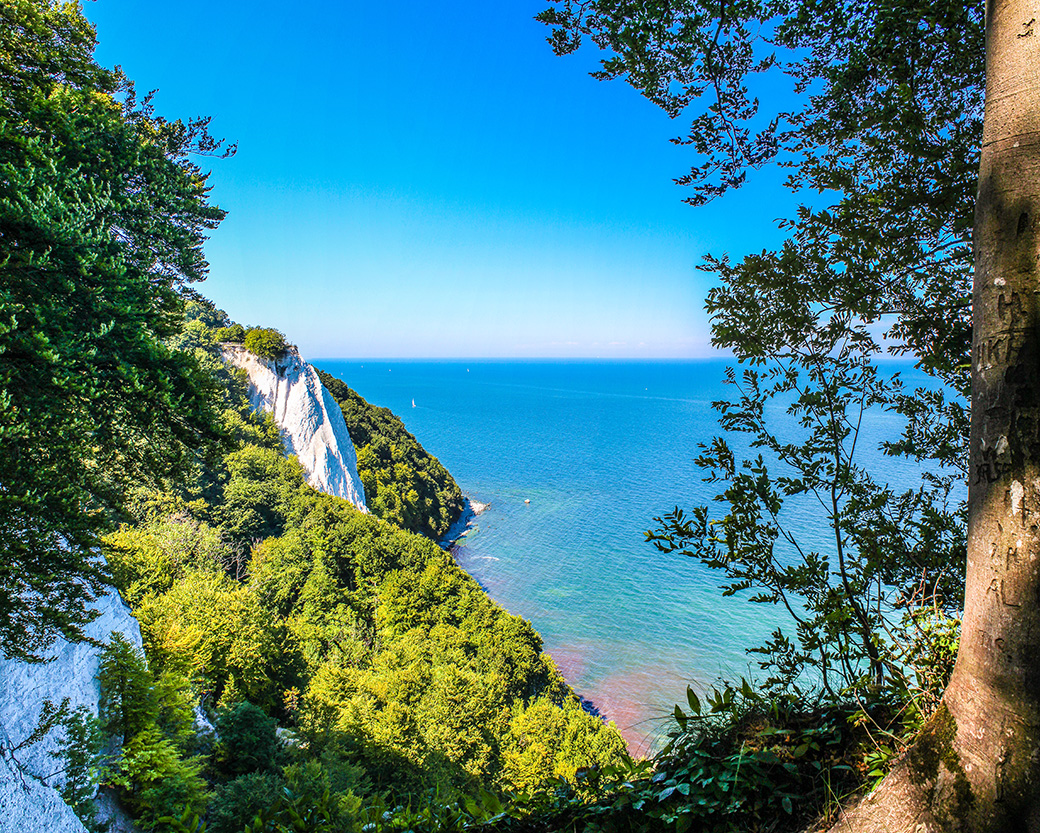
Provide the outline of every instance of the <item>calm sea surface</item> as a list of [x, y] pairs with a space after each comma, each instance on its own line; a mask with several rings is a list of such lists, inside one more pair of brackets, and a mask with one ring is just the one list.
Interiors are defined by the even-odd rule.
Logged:
[[[643, 538], [655, 517], [677, 506], [688, 507], [709, 502], [714, 492], [694, 463], [699, 444], [717, 433], [711, 402], [724, 396], [723, 362], [475, 361], [324, 360], [313, 363], [342, 379], [372, 403], [392, 409], [429, 452], [441, 459], [470, 499], [490, 504], [455, 549], [456, 560], [505, 608], [531, 621], [571, 685], [624, 731], [634, 751], [642, 751], [662, 732], [673, 704], [684, 700], [687, 682], [702, 690], [716, 681], [754, 674], [744, 648], [761, 643], [778, 624], [788, 624], [777, 608], [720, 596], [716, 575], [688, 557], [661, 554]], [[804, 505], [787, 516], [810, 537], [824, 535], [819, 508]], [[876, 472], [893, 469], [892, 482], [906, 481], [909, 473], [875, 451], [874, 439], [862, 461]], [[867, 429], [875, 439], [899, 431], [898, 417], [874, 413]]]

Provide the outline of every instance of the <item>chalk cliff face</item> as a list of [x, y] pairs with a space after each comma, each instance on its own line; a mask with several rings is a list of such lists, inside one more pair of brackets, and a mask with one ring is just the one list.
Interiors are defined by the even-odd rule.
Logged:
[[249, 381], [249, 396], [254, 409], [271, 412], [280, 429], [286, 452], [297, 457], [305, 472], [309, 484], [317, 490], [346, 499], [359, 509], [366, 512], [364, 490], [357, 473], [356, 451], [349, 435], [340, 407], [321, 383], [314, 368], [302, 360], [294, 349], [276, 361], [261, 358], [240, 346], [228, 344], [221, 347], [226, 362], [246, 370]]
[[[48, 653], [49, 663], [35, 664], [0, 659], [0, 832], [37, 833], [79, 833], [86, 830], [56, 791], [61, 784], [61, 764], [51, 753], [58, 749], [64, 733], [57, 728], [34, 744], [16, 749], [36, 729], [44, 701], [49, 700], [56, 706], [67, 698], [71, 708], [85, 707], [97, 715], [100, 691], [97, 678], [100, 650], [86, 642], [72, 644], [59, 639]], [[114, 590], [93, 605], [101, 613], [85, 630], [86, 636], [101, 642], [108, 642], [113, 631], [118, 632], [139, 649], [142, 643], [139, 625]]]
[[56, 789], [44, 785], [20, 771], [15, 764], [4, 756], [0, 756], [0, 832], [5, 833], [88, 833], [86, 829], [69, 806], [64, 802]]

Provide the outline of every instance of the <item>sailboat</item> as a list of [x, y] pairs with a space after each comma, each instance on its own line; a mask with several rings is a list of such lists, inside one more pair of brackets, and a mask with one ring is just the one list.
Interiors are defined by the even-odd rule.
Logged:
[[413, 408], [417, 407], [416, 406], [415, 402], [414, 397], [411, 402], [411, 407]]

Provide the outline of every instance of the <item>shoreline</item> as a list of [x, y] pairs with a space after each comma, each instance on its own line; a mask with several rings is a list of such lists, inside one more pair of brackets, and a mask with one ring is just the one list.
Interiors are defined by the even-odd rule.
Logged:
[[464, 495], [464, 507], [458, 519], [452, 524], [444, 535], [436, 542], [444, 549], [450, 551], [467, 532], [471, 529], [476, 518], [492, 506], [490, 502], [485, 503]]
[[[492, 503], [479, 501], [464, 495], [464, 507], [459, 517], [437, 543], [441, 547], [455, 557], [454, 549], [458, 546], [464, 546], [464, 536], [476, 526], [477, 517], [492, 507]], [[573, 683], [567, 678], [559, 663], [549, 650], [543, 647], [544, 653], [550, 657], [559, 674], [579, 702], [584, 711], [606, 723], [611, 721], [610, 715], [604, 712], [593, 699], [580, 693]], [[618, 730], [624, 740], [630, 754], [638, 754], [635, 750], [648, 748], [647, 737], [628, 737], [619, 726]], [[467, 570], [468, 574], [475, 580], [485, 594], [497, 605], [502, 606], [501, 602], [493, 598], [487, 587], [475, 576]]]

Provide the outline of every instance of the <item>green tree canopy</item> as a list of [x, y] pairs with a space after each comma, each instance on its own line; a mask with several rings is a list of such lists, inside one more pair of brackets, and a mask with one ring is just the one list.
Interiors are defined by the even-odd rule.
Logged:
[[[750, 257], [735, 267], [722, 257], [705, 262], [725, 283], [709, 300], [717, 346], [734, 348], [742, 359], [760, 359], [800, 339], [805, 314], [844, 313], [866, 322], [880, 321], [895, 340], [887, 346], [910, 355], [964, 395], [970, 334], [971, 234], [982, 122], [984, 27], [983, 5], [917, 0], [854, 2], [843, 0], [740, 0], [722, 5], [704, 0], [652, 3], [555, 0], [538, 18], [553, 28], [549, 41], [561, 55], [590, 39], [605, 53], [595, 78], [625, 80], [671, 115], [690, 118], [687, 135], [672, 140], [691, 149], [696, 163], [676, 181], [693, 189], [687, 201], [698, 205], [744, 183], [750, 170], [774, 161], [789, 171], [788, 187], [808, 197], [796, 216], [781, 222], [791, 235], [781, 250]], [[782, 305], [786, 316], [760, 324], [756, 313]]]
[[[246, 349], [260, 357], [272, 360], [279, 359], [286, 353], [290, 346], [281, 332], [273, 328], [264, 328], [252, 327], [245, 331], [242, 341]], [[231, 333], [232, 337], [238, 333]]]
[[77, 5], [40, 0], [5, 0], [0, 6], [0, 446], [0, 644], [5, 655], [33, 659], [56, 633], [75, 640], [90, 617], [89, 602], [103, 590], [103, 563], [95, 556], [98, 532], [110, 526], [129, 485], [180, 469], [217, 436], [208, 379], [191, 355], [166, 345], [181, 326], [187, 284], [205, 278], [204, 237], [224, 216], [209, 200], [205, 174], [191, 156], [223, 152], [207, 131], [207, 121], [169, 121], [155, 114], [149, 99], [137, 100], [132, 84], [119, 72], [103, 69], [94, 60], [95, 34]]

